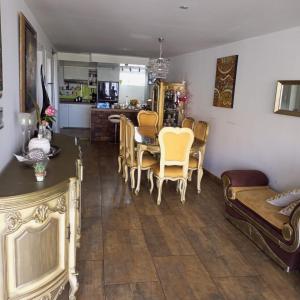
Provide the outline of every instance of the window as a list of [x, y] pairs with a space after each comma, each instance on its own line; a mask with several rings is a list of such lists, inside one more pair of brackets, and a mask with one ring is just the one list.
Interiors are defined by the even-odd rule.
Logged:
[[145, 65], [138, 65], [120, 64], [120, 81], [121, 85], [132, 86], [145, 86], [146, 84], [146, 69]]

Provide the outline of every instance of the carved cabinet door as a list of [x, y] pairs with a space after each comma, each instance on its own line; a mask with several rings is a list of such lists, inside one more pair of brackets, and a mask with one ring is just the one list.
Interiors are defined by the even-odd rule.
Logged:
[[66, 229], [68, 225], [68, 211], [67, 206], [68, 192], [55, 197], [48, 201], [33, 207], [7, 212], [5, 216], [5, 220], [6, 228], [2, 235], [2, 251], [1, 255], [3, 264], [3, 280], [2, 285], [4, 293], [0, 298], [5, 300], [24, 299], [54, 299], [58, 293], [60, 293], [66, 283], [68, 270], [68, 232]]

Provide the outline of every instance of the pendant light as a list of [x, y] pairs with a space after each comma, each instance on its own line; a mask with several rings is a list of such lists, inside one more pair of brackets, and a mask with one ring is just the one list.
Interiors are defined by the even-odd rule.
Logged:
[[165, 58], [162, 57], [163, 53], [163, 45], [164, 39], [163, 37], [159, 37], [158, 40], [160, 47], [160, 53], [159, 58], [150, 59], [149, 65], [148, 68], [149, 74], [151, 78], [154, 82], [155, 79], [165, 79], [167, 78], [170, 61], [169, 59]]

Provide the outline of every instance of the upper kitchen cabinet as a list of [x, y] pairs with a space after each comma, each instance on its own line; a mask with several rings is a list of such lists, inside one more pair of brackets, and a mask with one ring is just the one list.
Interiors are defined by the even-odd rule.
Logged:
[[89, 76], [89, 69], [88, 67], [70, 66], [64, 66], [64, 79], [67, 80], [87, 80]]

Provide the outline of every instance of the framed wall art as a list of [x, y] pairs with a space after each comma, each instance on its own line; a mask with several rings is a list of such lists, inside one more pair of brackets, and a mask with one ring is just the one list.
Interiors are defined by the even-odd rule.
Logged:
[[19, 42], [20, 78], [20, 112], [32, 112], [35, 108], [37, 92], [36, 85], [37, 87], [37, 33], [29, 22], [23, 14], [20, 14], [19, 19]]
[[0, 10], [0, 97], [2, 97], [3, 89], [3, 74], [2, 57], [2, 37], [1, 20], [1, 7]]
[[229, 108], [233, 108], [234, 95], [235, 89], [236, 76], [238, 60], [238, 55], [229, 56], [217, 59], [216, 76], [215, 83], [214, 96], [213, 105], [219, 107]]

